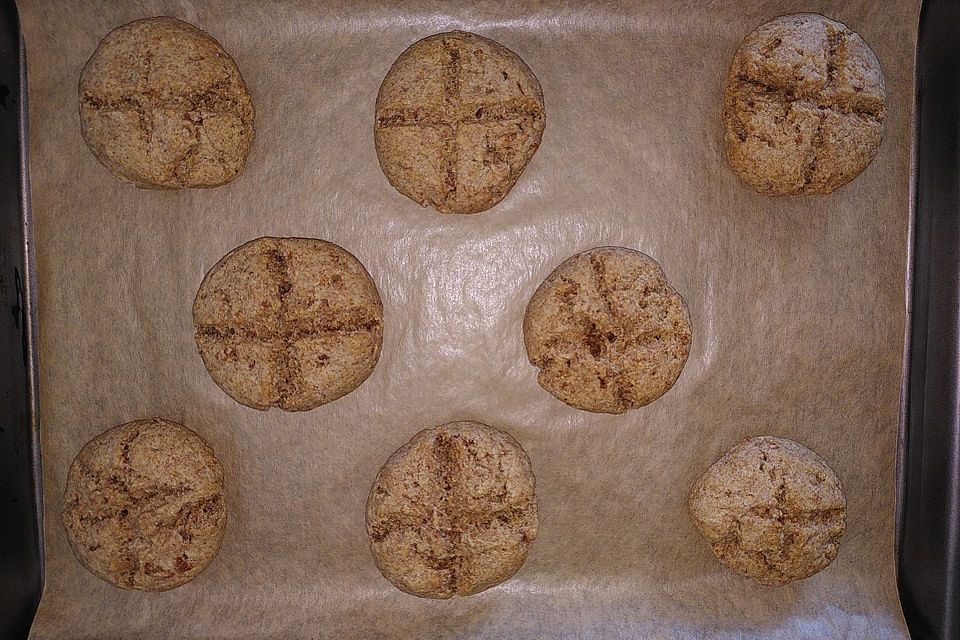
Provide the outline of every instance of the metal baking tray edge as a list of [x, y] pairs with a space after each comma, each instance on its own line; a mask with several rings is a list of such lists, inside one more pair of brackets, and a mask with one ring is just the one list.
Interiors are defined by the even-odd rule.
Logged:
[[27, 142], [28, 138], [28, 111], [25, 49], [14, 0], [0, 0], [0, 208], [0, 375], [0, 502], [3, 506], [0, 512], [0, 638], [27, 638], [43, 589], [42, 496], [40, 465], [37, 379], [37, 295], [29, 193]]
[[897, 576], [902, 608], [912, 637], [916, 640], [950, 640], [960, 638], [960, 376], [960, 151], [960, 0], [927, 0], [922, 3], [915, 66], [916, 93], [914, 106], [907, 277], [907, 318], [897, 464], [898, 494], [896, 542]]

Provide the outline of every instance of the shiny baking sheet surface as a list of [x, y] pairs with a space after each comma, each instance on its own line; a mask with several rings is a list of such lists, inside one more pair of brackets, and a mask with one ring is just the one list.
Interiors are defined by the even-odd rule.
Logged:
[[[508, 637], [763, 638], [905, 638], [894, 574], [894, 460], [902, 356], [912, 77], [918, 6], [911, 2], [819, 1], [574, 3], [294, 2], [97, 2], [21, 1], [30, 72], [31, 164], [38, 261], [47, 580], [33, 638], [504, 638]], [[386, 313], [383, 355], [373, 375], [354, 394], [307, 413], [257, 412], [234, 403], [209, 379], [194, 345], [190, 306], [204, 272], [231, 248], [261, 235], [311, 236], [337, 242], [363, 261], [381, 290]], [[723, 159], [719, 114], [726, 69], [743, 36], [777, 14], [815, 10], [850, 25], [875, 49], [888, 86], [887, 131], [876, 160], [858, 179], [829, 196], [774, 199], [756, 194], [737, 181]], [[420, 600], [397, 591], [378, 574], [367, 548], [363, 510], [368, 488], [384, 459], [420, 429], [462, 418], [505, 428], [527, 448], [537, 477], [542, 531], [524, 567], [512, 580], [477, 596], [449, 601]], [[235, 58], [255, 99], [257, 135], [246, 170], [235, 182], [214, 190], [147, 192], [119, 182], [94, 160], [80, 139], [76, 87], [81, 68], [105, 33], [131, 19], [164, 14], [186, 19], [214, 35]], [[520, 54], [541, 80], [548, 115], [543, 145], [511, 194], [492, 211], [471, 216], [442, 216], [408, 201], [387, 185], [373, 148], [373, 105], [380, 81], [399, 52], [423, 36], [456, 27], [492, 37]], [[58, 518], [68, 464], [86, 441], [117, 423], [156, 415], [182, 422], [206, 436], [227, 468], [229, 524], [221, 555], [194, 583], [160, 595], [119, 590], [95, 578], [74, 561]], [[676, 387], [653, 405], [620, 416], [590, 414], [567, 407], [539, 388], [522, 346], [521, 321], [526, 301], [554, 266], [577, 251], [600, 245], [625, 245], [653, 255], [689, 304], [695, 334], [690, 359]], [[764, 588], [721, 568], [686, 514], [686, 494], [697, 475], [743, 436], [786, 435], [818, 451], [841, 476], [848, 498], [848, 528], [836, 562], [819, 575], [783, 588]]]

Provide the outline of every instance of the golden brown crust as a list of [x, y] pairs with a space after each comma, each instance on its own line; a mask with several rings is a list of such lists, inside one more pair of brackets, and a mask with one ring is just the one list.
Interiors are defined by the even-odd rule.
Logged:
[[697, 527], [710, 543], [716, 556], [724, 565], [765, 585], [778, 586], [811, 576], [827, 567], [835, 558], [844, 532], [846, 503], [839, 478], [819, 456], [802, 445], [784, 438], [765, 436], [745, 439], [709, 468], [694, 484], [688, 499], [689, 509]]
[[143, 188], [215, 187], [233, 180], [243, 168], [254, 136], [254, 109], [245, 84], [235, 63], [215, 39], [188, 23], [166, 16], [133, 21], [112, 31], [101, 42], [82, 71], [79, 86], [79, 105], [82, 136], [97, 159], [118, 177]]
[[768, 195], [827, 194], [852, 180], [868, 166], [878, 150], [883, 131], [885, 91], [883, 77], [876, 56], [859, 35], [842, 24], [816, 14], [796, 14], [779, 17], [755, 29], [742, 43], [729, 70], [724, 108], [725, 146], [730, 166], [743, 181], [757, 191]]
[[659, 265], [646, 254], [622, 247], [599, 247], [573, 256], [556, 268], [543, 282], [528, 303], [523, 323], [524, 339], [529, 361], [539, 369], [538, 381], [543, 388], [568, 405], [588, 411], [618, 414], [646, 405], [667, 392], [677, 380], [687, 359], [692, 338], [688, 309], [682, 298], [670, 285]]
[[198, 434], [179, 424], [156, 418], [127, 423], [113, 428], [87, 443], [74, 460], [67, 478], [62, 519], [71, 546], [80, 563], [98, 577], [122, 588], [149, 591], [163, 591], [180, 586], [193, 579], [209, 565], [220, 548], [226, 524], [223, 470], [212, 449]]
[[422, 431], [392, 455], [379, 472], [370, 492], [366, 509], [367, 530], [374, 559], [382, 574], [399, 589], [420, 597], [445, 598], [475, 594], [510, 578], [523, 564], [539, 529], [534, 479], [528, 457], [519, 444], [507, 433], [476, 422], [456, 422]]
[[198, 350], [211, 377], [233, 400], [262, 411], [275, 406], [287, 411], [305, 411], [337, 399], [357, 388], [373, 371], [381, 351], [383, 332], [383, 307], [377, 288], [366, 269], [353, 255], [337, 245], [317, 239], [264, 237], [249, 242], [228, 253], [208, 272], [200, 286], [192, 309]]
[[391, 67], [380, 88], [376, 103], [375, 144], [380, 165], [389, 182], [400, 192], [423, 206], [431, 206], [441, 213], [474, 213], [490, 209], [507, 195], [539, 146], [545, 124], [542, 90], [535, 76], [516, 54], [496, 42], [471, 33], [457, 31], [425, 37], [408, 48]]

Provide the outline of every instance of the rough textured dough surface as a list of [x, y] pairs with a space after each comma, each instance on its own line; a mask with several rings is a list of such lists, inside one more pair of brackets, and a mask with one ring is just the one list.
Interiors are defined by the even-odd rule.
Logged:
[[234, 61], [212, 37], [188, 23], [164, 16], [133, 21], [108, 33], [82, 70], [79, 86], [79, 105], [82, 136], [95, 157], [116, 176], [143, 188], [217, 187], [234, 179], [243, 169], [254, 135], [254, 111], [249, 93]]
[[880, 145], [885, 114], [885, 84], [877, 57], [860, 36], [842, 24], [816, 14], [795, 14], [779, 17], [757, 28], [742, 42], [729, 71], [724, 105], [725, 146], [730, 166], [743, 181], [757, 191], [766, 195], [827, 194], [854, 179], [870, 164]]
[[334, 400], [356, 389], [372, 372], [380, 356], [383, 336], [383, 307], [377, 288], [366, 269], [353, 255], [337, 245], [319, 239], [263, 237], [249, 242], [228, 253], [205, 275], [194, 302], [193, 313], [198, 350], [211, 377], [234, 401], [262, 411], [274, 406], [287, 411], [305, 411]]
[[765, 436], [745, 439], [710, 467], [694, 484], [688, 499], [689, 509], [697, 527], [710, 543], [715, 555], [724, 565], [765, 585], [779, 586], [808, 577], [826, 568], [835, 559], [845, 527], [846, 502], [840, 481], [824, 460], [808, 448], [785, 438]]
[[455, 31], [431, 36], [414, 43], [395, 61], [380, 87], [376, 103], [375, 143], [380, 165], [388, 180], [397, 190], [423, 206], [430, 206], [442, 213], [477, 213], [493, 207], [507, 195], [539, 146], [545, 125], [543, 98], [539, 82], [527, 65], [514, 53], [498, 43], [472, 33]]
[[671, 287], [658, 263], [645, 254], [622, 247], [600, 247], [583, 252], [566, 260], [545, 279], [528, 303], [523, 323], [524, 341], [530, 362], [539, 369], [538, 382], [543, 388], [568, 405], [589, 411], [619, 414], [646, 405], [666, 393], [679, 377], [688, 356], [692, 336], [688, 310], [681, 296]]
[[539, 530], [534, 478], [528, 457], [520, 445], [507, 433], [476, 422], [457, 422], [422, 431], [390, 457], [378, 474], [369, 496], [366, 509], [367, 530], [374, 559], [382, 574], [399, 589], [416, 596], [434, 598], [471, 595], [494, 586], [514, 575], [524, 562]]
[[87, 443], [73, 461], [67, 478], [62, 519], [71, 547], [80, 563], [98, 577], [122, 588], [146, 591], [165, 591], [188, 583], [208, 566], [219, 550], [226, 525], [223, 470], [212, 449], [198, 434], [179, 424], [156, 418], [130, 422], [113, 428]]

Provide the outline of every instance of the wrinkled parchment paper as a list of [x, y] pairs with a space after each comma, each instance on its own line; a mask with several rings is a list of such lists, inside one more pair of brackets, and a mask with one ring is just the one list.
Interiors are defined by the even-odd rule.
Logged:
[[[384, 3], [178, 1], [21, 1], [30, 70], [31, 162], [40, 292], [42, 435], [46, 528], [46, 587], [33, 638], [811, 638], [906, 638], [894, 585], [894, 464], [903, 326], [912, 74], [918, 7], [912, 2], [770, 0], [607, 3], [542, 2]], [[362, 260], [379, 286], [386, 312], [384, 353], [373, 375], [354, 394], [305, 414], [261, 413], [235, 404], [209, 379], [194, 345], [190, 306], [203, 275], [227, 250], [261, 235], [309, 235], [339, 243]], [[875, 161], [857, 180], [829, 196], [771, 199], [738, 183], [723, 159], [719, 115], [726, 68], [742, 37], [768, 18], [796, 11], [817, 11], [851, 25], [875, 49], [889, 91], [886, 135]], [[450, 601], [426, 601], [400, 593], [379, 576], [366, 546], [364, 505], [369, 486], [386, 457], [422, 428], [461, 419], [478, 420], [510, 431], [529, 452], [537, 478], [542, 527], [528, 561], [513, 579], [478, 596]], [[491, 36], [521, 54], [542, 82], [548, 116], [543, 145], [511, 194], [492, 211], [467, 217], [443, 216], [417, 206], [390, 188], [377, 165], [373, 143], [373, 106], [380, 81], [397, 55], [418, 38], [455, 27]], [[234, 183], [214, 190], [154, 192], [120, 183], [95, 161], [80, 139], [76, 84], [83, 65], [105, 33], [131, 19], [160, 14], [174, 15], [208, 30], [235, 57], [255, 101], [257, 137], [246, 170]], [[185, 423], [208, 439], [227, 468], [229, 521], [223, 549], [210, 568], [190, 585], [159, 595], [122, 591], [95, 578], [74, 561], [58, 518], [68, 464], [86, 441], [117, 423], [156, 415]], [[689, 305], [695, 331], [690, 360], [674, 389], [654, 404], [621, 416], [594, 415], [569, 408], [539, 388], [522, 346], [521, 320], [526, 302], [543, 278], [563, 259], [585, 248], [612, 244], [637, 248], [656, 258]], [[785, 588], [764, 588], [721, 568], [684, 508], [688, 488], [700, 472], [744, 436], [761, 434], [793, 437], [823, 455], [842, 478], [849, 501], [848, 530], [832, 567]]]

